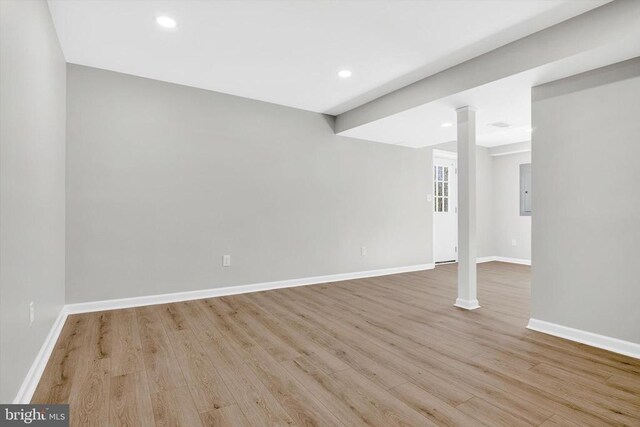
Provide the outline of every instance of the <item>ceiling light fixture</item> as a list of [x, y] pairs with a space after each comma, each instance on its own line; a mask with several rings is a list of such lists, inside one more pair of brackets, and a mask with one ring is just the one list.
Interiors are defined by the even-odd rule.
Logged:
[[441, 127], [446, 128], [451, 127], [454, 125], [450, 122], [445, 122], [441, 124]]
[[172, 29], [176, 27], [177, 25], [176, 20], [168, 16], [158, 16], [156, 19], [157, 24], [164, 28], [168, 29]]
[[505, 122], [497, 122], [489, 124], [491, 126], [501, 128], [507, 128], [511, 126], [507, 123]]
[[338, 76], [341, 78], [348, 78], [352, 76], [352, 72], [349, 70], [342, 70], [338, 72]]

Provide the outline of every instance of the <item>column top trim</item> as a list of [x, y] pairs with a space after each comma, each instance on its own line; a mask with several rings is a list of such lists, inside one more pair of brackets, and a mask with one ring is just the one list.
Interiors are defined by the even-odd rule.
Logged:
[[459, 108], [458, 109], [457, 107], [456, 112], [473, 111], [477, 111], [479, 110], [475, 107], [471, 106], [464, 106]]

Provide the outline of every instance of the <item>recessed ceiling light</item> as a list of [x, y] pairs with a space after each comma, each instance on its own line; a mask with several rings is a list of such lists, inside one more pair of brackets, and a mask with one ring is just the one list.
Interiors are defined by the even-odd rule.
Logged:
[[445, 122], [441, 124], [441, 127], [448, 128], [446, 127], [451, 127], [454, 125], [450, 122]]
[[341, 78], [348, 78], [352, 76], [352, 72], [349, 70], [342, 70], [338, 72], [338, 76]]
[[164, 28], [168, 29], [172, 29], [176, 27], [177, 23], [176, 23], [175, 19], [172, 18], [168, 16], [158, 16], [156, 19], [157, 24]]

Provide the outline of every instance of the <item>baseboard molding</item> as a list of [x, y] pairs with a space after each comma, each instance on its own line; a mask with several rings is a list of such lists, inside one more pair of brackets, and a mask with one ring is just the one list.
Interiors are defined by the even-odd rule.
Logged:
[[479, 302], [477, 299], [471, 300], [467, 300], [459, 298], [457, 298], [455, 303], [454, 306], [468, 310], [473, 310], [479, 308], [480, 308]]
[[70, 304], [65, 306], [67, 313], [72, 314], [126, 308], [208, 298], [240, 294], [309, 285], [371, 277], [411, 272], [429, 270], [435, 267], [434, 263], [423, 264], [358, 272], [337, 274], [296, 279], [250, 284], [183, 292], [146, 296], [107, 300]]
[[631, 357], [640, 359], [640, 344], [622, 340], [577, 329], [549, 322], [531, 318], [527, 326], [528, 329], [566, 339]]
[[496, 256], [494, 261], [509, 263], [525, 265], [531, 266], [531, 260], [514, 258], [502, 257]]
[[479, 263], [491, 262], [493, 261], [509, 263], [525, 265], [531, 265], [531, 260], [505, 257], [495, 256], [489, 256], [487, 257], [481, 257], [477, 258], [476, 262]]
[[63, 307], [53, 324], [47, 336], [25, 378], [12, 404], [29, 404], [34, 393], [54, 348], [58, 338], [61, 332], [67, 317], [66, 307]]

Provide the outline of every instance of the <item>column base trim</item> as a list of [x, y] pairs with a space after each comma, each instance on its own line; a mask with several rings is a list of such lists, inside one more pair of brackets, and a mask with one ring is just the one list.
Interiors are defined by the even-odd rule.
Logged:
[[479, 308], [480, 308], [479, 301], [476, 299], [472, 300], [468, 300], [459, 298], [457, 298], [455, 303], [454, 306], [457, 307], [468, 310], [473, 310]]

